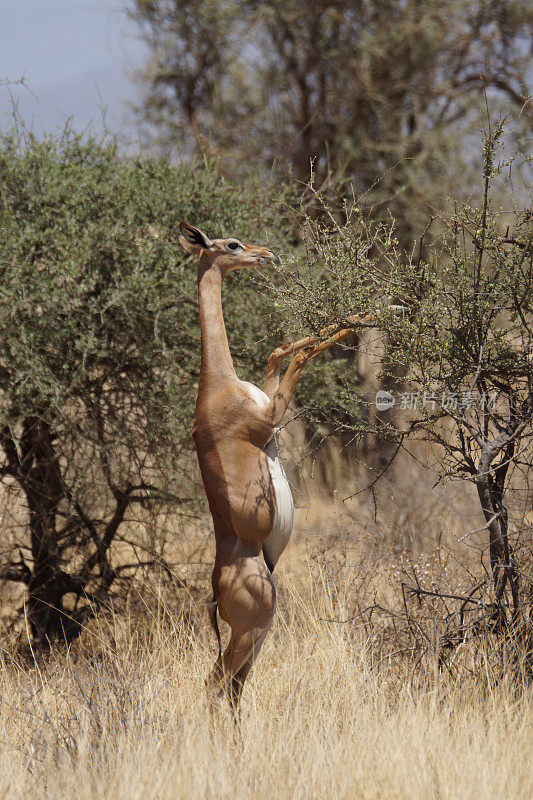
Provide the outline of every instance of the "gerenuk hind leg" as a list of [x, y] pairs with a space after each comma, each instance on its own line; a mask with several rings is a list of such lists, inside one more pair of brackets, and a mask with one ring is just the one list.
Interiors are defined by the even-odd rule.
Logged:
[[261, 556], [251, 557], [238, 558], [234, 563], [221, 566], [218, 584], [218, 608], [221, 618], [231, 627], [231, 639], [221, 659], [217, 661], [208, 681], [208, 687], [213, 701], [227, 693], [235, 707], [237, 705], [244, 682], [263, 643], [273, 620], [276, 604], [276, 591], [273, 579]]

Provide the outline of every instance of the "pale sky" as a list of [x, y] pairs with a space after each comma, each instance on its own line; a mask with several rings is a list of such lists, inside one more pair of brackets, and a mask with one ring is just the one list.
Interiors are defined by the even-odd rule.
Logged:
[[[37, 132], [56, 132], [62, 129], [67, 118], [72, 117], [75, 130], [83, 130], [90, 125], [99, 130], [103, 126], [100, 106], [107, 107], [106, 126], [113, 132], [133, 135], [132, 116], [127, 104], [135, 100], [139, 92], [132, 79], [135, 69], [143, 63], [146, 57], [144, 46], [138, 40], [136, 26], [127, 19], [124, 9], [127, 1], [115, 0], [0, 0], [0, 81], [25, 78], [27, 86], [35, 96], [19, 86], [11, 86], [10, 91], [17, 100], [19, 112], [27, 125]], [[3, 131], [8, 125], [12, 107], [10, 93], [4, 86], [0, 86], [0, 127]]]

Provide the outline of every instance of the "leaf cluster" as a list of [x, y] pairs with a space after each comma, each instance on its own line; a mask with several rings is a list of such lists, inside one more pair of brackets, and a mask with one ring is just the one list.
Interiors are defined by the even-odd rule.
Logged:
[[[324, 213], [304, 216], [303, 247], [293, 254], [285, 283], [275, 288], [279, 302], [300, 331], [317, 333], [330, 322], [343, 326], [351, 315], [373, 311], [386, 338], [386, 353], [382, 361], [381, 379], [395, 391], [398, 407], [401, 394], [412, 394], [414, 415], [407, 428], [399, 415], [397, 424], [378, 415], [373, 424], [369, 408], [361, 407], [355, 359], [348, 359], [349, 367], [341, 366], [327, 386], [327, 397], [309, 392], [307, 398], [317, 418], [329, 419], [329, 430], [357, 438], [364, 436], [373, 425], [377, 434], [400, 440], [411, 430], [420, 430], [442, 446], [447, 455], [444, 473], [476, 475], [482, 443], [493, 440], [514, 419], [533, 390], [533, 324], [532, 313], [533, 269], [533, 230], [530, 210], [513, 205], [502, 209], [493, 202], [493, 184], [507, 162], [498, 162], [497, 154], [504, 135], [504, 122], [489, 130], [485, 138], [480, 206], [449, 200], [447, 212], [439, 215], [436, 235], [430, 240], [432, 219], [415, 250], [406, 253], [399, 244], [393, 220], [386, 224], [363, 215], [357, 202], [345, 202], [342, 215], [310, 185]], [[442, 423], [450, 420], [457, 436], [443, 432]], [[354, 341], [345, 345], [346, 351], [358, 344], [358, 334], [354, 330]], [[403, 314], [389, 308], [390, 304], [403, 306]]]

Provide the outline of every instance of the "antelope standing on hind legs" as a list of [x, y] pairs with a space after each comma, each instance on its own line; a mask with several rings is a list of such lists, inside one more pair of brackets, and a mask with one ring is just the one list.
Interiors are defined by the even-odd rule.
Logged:
[[[182, 222], [180, 243], [187, 252], [198, 256], [198, 283], [201, 332], [201, 367], [193, 436], [205, 490], [214, 524], [216, 555], [212, 577], [213, 599], [210, 616], [219, 644], [219, 657], [207, 682], [212, 700], [227, 695], [233, 707], [237, 707], [244, 682], [268, 633], [276, 609], [276, 590], [272, 572], [291, 535], [294, 515], [291, 491], [277, 454], [276, 429], [286, 412], [302, 370], [310, 359], [352, 334], [355, 327], [374, 324], [376, 319], [373, 313], [349, 319], [350, 328], [331, 327], [322, 333], [328, 338], [309, 337], [277, 348], [269, 358], [263, 390], [237, 378], [229, 348], [222, 311], [221, 290], [223, 280], [230, 270], [263, 266], [275, 259], [274, 254], [265, 247], [248, 245], [235, 238], [211, 240], [199, 229]], [[216, 614], [220, 616], [231, 628], [230, 642], [222, 656]], [[293, 356], [281, 381], [280, 376], [283, 359]]]

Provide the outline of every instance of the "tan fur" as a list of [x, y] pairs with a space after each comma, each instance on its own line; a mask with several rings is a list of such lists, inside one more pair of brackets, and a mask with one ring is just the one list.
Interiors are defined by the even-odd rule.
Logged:
[[[272, 438], [286, 411], [303, 368], [309, 359], [353, 334], [353, 327], [339, 329], [336, 325], [321, 333], [328, 338], [310, 337], [278, 347], [270, 356], [263, 389], [269, 400], [261, 404], [254, 399], [248, 385], [238, 379], [229, 349], [222, 312], [221, 289], [223, 279], [230, 270], [262, 265], [275, 258], [267, 248], [240, 243], [236, 252], [231, 252], [227, 245], [239, 240], [226, 239], [211, 240], [198, 229], [182, 222], [180, 242], [187, 251], [199, 256], [198, 269], [199, 304], [201, 327], [201, 371], [193, 430], [193, 436], [205, 490], [214, 525], [216, 544], [216, 556], [212, 579], [214, 597], [221, 617], [231, 628], [230, 644], [217, 662], [207, 684], [213, 697], [217, 698], [226, 693], [233, 704], [237, 705], [244, 682], [271, 625], [276, 605], [276, 591], [273, 578], [261, 555], [262, 547], [272, 530], [275, 513], [275, 495], [265, 448]], [[375, 323], [373, 314], [349, 321], [354, 326]], [[293, 356], [282, 380], [280, 374], [283, 361], [289, 354]]]

